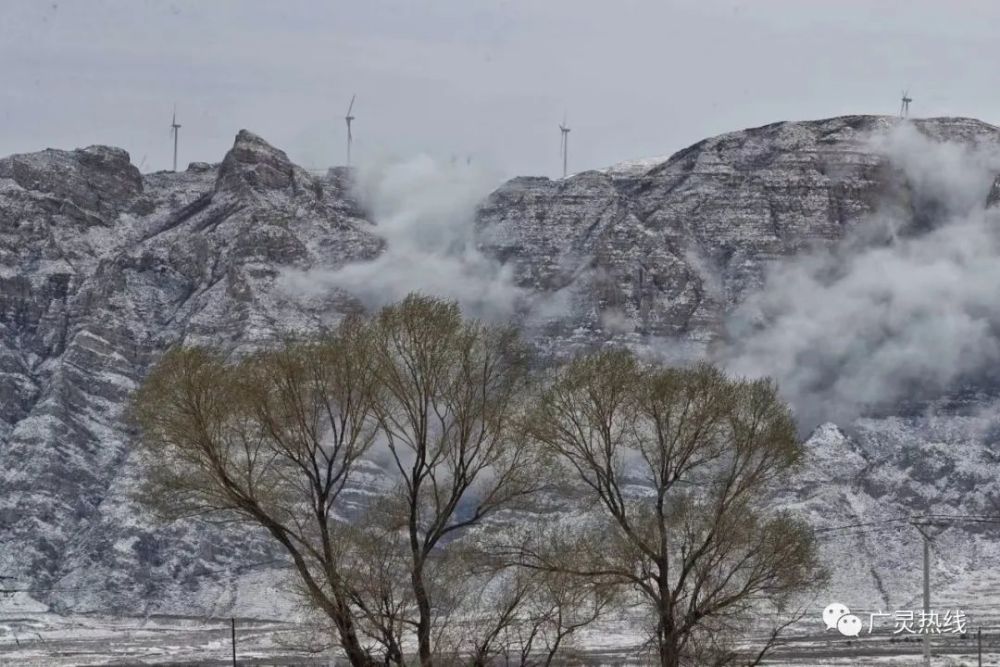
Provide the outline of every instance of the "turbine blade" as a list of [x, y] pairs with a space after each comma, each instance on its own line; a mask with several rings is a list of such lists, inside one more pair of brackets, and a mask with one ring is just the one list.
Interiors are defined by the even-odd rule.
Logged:
[[347, 112], [346, 116], [350, 116], [356, 98], [356, 94], [353, 94]]

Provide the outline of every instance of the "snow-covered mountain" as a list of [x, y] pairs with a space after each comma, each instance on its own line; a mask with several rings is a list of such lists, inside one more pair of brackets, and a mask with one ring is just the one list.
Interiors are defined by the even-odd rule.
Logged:
[[[191, 523], [155, 524], [132, 496], [142, 463], [131, 454], [132, 431], [125, 417], [128, 397], [157, 356], [175, 342], [221, 345], [237, 354], [295, 331], [317, 329], [366, 302], [329, 276], [386, 253], [385, 225], [354, 194], [343, 168], [318, 177], [292, 164], [284, 153], [244, 130], [219, 165], [193, 164], [184, 172], [140, 175], [123, 150], [105, 147], [16, 155], [0, 160], [0, 569], [57, 610], [194, 613], [236, 609], [242, 614], [272, 614], [282, 582], [265, 568], [278, 552], [241, 532]], [[611, 340], [669, 360], [708, 355], [743, 372], [774, 363], [815, 426], [827, 401], [838, 422], [818, 426], [808, 440], [809, 460], [780, 503], [825, 527], [903, 518], [915, 512], [958, 514], [993, 512], [1000, 474], [989, 341], [996, 325], [991, 301], [951, 299], [982, 320], [985, 341], [960, 359], [977, 371], [930, 379], [912, 392], [895, 391], [914, 379], [899, 374], [890, 405], [852, 404], [830, 388], [831, 363], [814, 364], [808, 345], [784, 366], [742, 341], [759, 342], [811, 313], [790, 294], [767, 301], [782, 277], [774, 268], [816, 256], [882, 258], [875, 250], [915, 243], [950, 223], [949, 193], [969, 180], [948, 181], [950, 163], [925, 173], [897, 160], [943, 161], [938, 153], [912, 155], [878, 138], [902, 131], [894, 118], [855, 116], [808, 122], [781, 123], [707, 139], [668, 158], [639, 161], [561, 179], [513, 178], [487, 197], [475, 212], [476, 252], [501, 269], [488, 275], [519, 294], [517, 313], [544, 354], [563, 355]], [[921, 544], [915, 530], [902, 521], [874, 529], [824, 533], [825, 556], [835, 572], [831, 594], [855, 608], [916, 608]], [[936, 592], [943, 606], [972, 609], [975, 595], [1000, 585], [1000, 535], [987, 524], [955, 524], [937, 538]], [[905, 124], [923, 139], [988, 152], [1000, 144], [1000, 129], [976, 120], [943, 118]], [[824, 298], [848, 300], [858, 284], [808, 270], [794, 275], [822, 285]], [[989, 186], [1000, 162], [983, 189], [977, 180], [966, 194], [983, 211], [999, 197]], [[859, 378], [863, 355], [885, 353], [882, 337], [838, 368]], [[372, 464], [358, 491], [381, 484], [379, 469]], [[323, 276], [322, 290], [297, 290], [311, 276]], [[799, 370], [819, 368], [806, 382]]]

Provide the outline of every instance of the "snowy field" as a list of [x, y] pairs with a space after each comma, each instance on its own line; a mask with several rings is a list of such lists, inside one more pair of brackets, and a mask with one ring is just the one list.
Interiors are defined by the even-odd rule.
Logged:
[[[146, 618], [127, 618], [92, 615], [63, 616], [40, 612], [0, 614], [0, 665], [49, 666], [88, 665], [230, 665], [232, 661], [231, 627], [229, 619], [158, 616]], [[240, 665], [339, 665], [334, 651], [304, 648], [316, 643], [316, 635], [311, 629], [297, 623], [277, 620], [236, 619], [237, 658]], [[640, 664], [629, 657], [627, 648], [637, 642], [637, 637], [626, 628], [609, 624], [581, 638], [580, 645], [587, 664]]]
[[[37, 612], [0, 614], [0, 665], [65, 667], [71, 665], [230, 665], [232, 660], [230, 620], [183, 617], [117, 618], [86, 615], [69, 617]], [[918, 638], [899, 639], [887, 633], [851, 640], [831, 634], [793, 634], [776, 649], [767, 664], [785, 667], [922, 665], [921, 644]], [[263, 665], [340, 666], [331, 650], [305, 649], [315, 637], [302, 626], [281, 620], [237, 619], [237, 657], [240, 665]], [[635, 651], [638, 635], [623, 623], [608, 623], [580, 638], [581, 657], [574, 664], [621, 666], [647, 664]], [[935, 637], [933, 666], [977, 666], [976, 634], [972, 631], [965, 636]], [[984, 635], [983, 665], [1000, 666], [1000, 630]]]
[[[162, 614], [145, 617], [118, 617], [96, 614], [59, 615], [47, 611], [47, 606], [21, 594], [0, 600], [0, 666], [188, 665], [232, 665], [232, 644], [230, 618]], [[870, 635], [867, 631], [868, 615], [881, 610], [853, 603], [863, 596], [846, 596], [854, 613], [864, 620], [867, 629], [857, 638], [844, 637], [835, 630], [824, 630], [821, 606], [788, 631], [765, 664], [784, 667], [922, 665], [922, 646], [919, 636], [894, 634], [892, 620], [881, 620]], [[265, 599], [256, 600], [236, 622], [237, 657], [240, 665], [342, 666], [333, 650], [322, 646], [323, 639], [295, 613], [282, 614], [273, 599], [270, 613]], [[1000, 584], [991, 572], [981, 572], [978, 577], [960, 579], [941, 586], [940, 601], [957, 600], [968, 620], [964, 634], [943, 634], [933, 638], [933, 666], [978, 666], [976, 631], [982, 628], [983, 664], [1000, 667], [1000, 614], [993, 601], [1000, 598]], [[579, 634], [574, 641], [580, 653], [567, 664], [624, 666], [651, 664], [639, 650], [643, 635], [643, 623], [633, 616], [612, 617]], [[919, 600], [913, 598], [900, 608], [919, 608]]]
[[[228, 617], [157, 614], [146, 617], [115, 617], [97, 614], [58, 615], [24, 594], [0, 598], [0, 666], [189, 665], [232, 665], [231, 623]], [[874, 596], [861, 591], [829, 599], [824, 594], [814, 610], [788, 631], [766, 664], [784, 667], [922, 665], [920, 637], [893, 634], [893, 622], [884, 618], [876, 624], [873, 635], [866, 632], [870, 614], [891, 609], [920, 609], [920, 596], [899, 598], [895, 606], [877, 608]], [[236, 621], [237, 657], [240, 665], [328, 666], [337, 664], [334, 652], [320, 647], [321, 638], [295, 613], [279, 604], [278, 587], [246, 586], [254, 594], [236, 598], [243, 613]], [[934, 598], [940, 608], [960, 608], [967, 619], [966, 633], [941, 635], [933, 639], [934, 666], [978, 666], [976, 631], [982, 627], [983, 665], [1000, 665], [1000, 573], [984, 569], [972, 575], [945, 577], [940, 570], [934, 571]], [[622, 616], [608, 619], [580, 634], [575, 641], [582, 654], [569, 664], [619, 666], [649, 664], [638, 650], [644, 630], [639, 619]], [[821, 612], [825, 602], [844, 602], [865, 622], [866, 630], [857, 638], [843, 637], [834, 630], [825, 630]]]
[[[153, 617], [147, 619], [88, 616], [67, 617], [37, 613], [33, 614], [0, 616], [0, 665], [40, 666], [158, 664], [231, 664], [232, 649], [229, 619], [212, 619]], [[273, 664], [322, 665], [333, 664], [331, 654], [324, 655], [295, 648], [306, 644], [299, 626], [283, 622], [237, 619], [237, 647], [240, 664]]]

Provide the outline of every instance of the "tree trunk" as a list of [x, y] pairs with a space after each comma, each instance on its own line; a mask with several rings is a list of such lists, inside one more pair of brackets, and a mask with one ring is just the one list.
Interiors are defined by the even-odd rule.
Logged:
[[680, 663], [680, 658], [676, 640], [674, 636], [661, 633], [658, 643], [659, 659], [659, 667], [679, 667]]
[[338, 630], [341, 646], [345, 653], [348, 661], [352, 667], [377, 667], [377, 663], [363, 648], [359, 639], [350, 613], [344, 613], [342, 604], [338, 601], [336, 605], [336, 615], [333, 619]]
[[674, 621], [673, 610], [669, 601], [669, 590], [661, 583], [660, 598], [658, 602], [657, 647], [659, 655], [658, 663], [660, 667], [680, 667], [679, 642]]
[[292, 558], [296, 568], [315, 602], [333, 622], [337, 629], [341, 647], [345, 652], [347, 659], [352, 667], [377, 667], [377, 664], [363, 647], [358, 637], [350, 605], [345, 602], [343, 593], [334, 589], [329, 597], [325, 595], [313, 578], [305, 561], [288, 536], [285, 529], [254, 505], [246, 509], [260, 523], [267, 528], [274, 538], [283, 545]]
[[431, 648], [431, 612], [429, 598], [423, 581], [421, 564], [414, 567], [411, 578], [413, 590], [418, 610], [418, 618], [417, 633], [419, 662], [422, 667], [432, 667], [433, 663]]

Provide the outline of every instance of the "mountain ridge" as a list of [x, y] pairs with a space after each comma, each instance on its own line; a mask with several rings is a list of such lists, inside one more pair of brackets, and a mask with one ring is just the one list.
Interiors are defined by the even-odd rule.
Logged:
[[[128, 397], [155, 358], [172, 344], [210, 344], [236, 355], [277, 341], [290, 331], [314, 331], [365, 305], [347, 290], [335, 286], [318, 294], [291, 294], [281, 279], [287, 270], [328, 272], [381, 256], [387, 243], [379, 223], [351, 189], [352, 172], [337, 167], [318, 177], [293, 164], [285, 153], [244, 129], [219, 164], [193, 163], [186, 171], [140, 174], [123, 150], [104, 147], [34, 153], [0, 159], [0, 448], [8, 465], [0, 477], [0, 572], [14, 576], [36, 599], [60, 611], [191, 612], [271, 615], [281, 587], [246, 564], [272, 561], [280, 555], [264, 540], [188, 522], [159, 526], [134, 500], [142, 463], [128, 445], [134, 433], [123, 416]], [[474, 212], [478, 249], [509, 270], [512, 286], [552, 308], [524, 321], [541, 354], [560, 356], [608, 342], [633, 346], [670, 361], [709, 355], [727, 340], [732, 312], [767, 284], [770, 267], [819, 247], [831, 247], [849, 237], [887, 198], [916, 218], [910, 182], [871, 145], [871, 135], [900, 126], [899, 118], [849, 115], [826, 120], [776, 123], [702, 140], [649, 167], [585, 171], [562, 180], [522, 176], [503, 183]], [[1000, 474], [990, 453], [991, 395], [974, 398], [984, 415], [893, 415], [816, 429], [808, 445], [818, 458], [780, 502], [825, 526], [872, 518], [884, 500], [896, 514], [908, 507], [983, 510]], [[902, 536], [879, 543], [866, 536], [848, 535], [840, 546], [863, 552], [869, 573], [855, 582], [843, 567], [836, 569], [832, 591], [887, 603], [909, 601], [917, 587], [891, 571], [912, 556], [914, 545]], [[1000, 129], [973, 119], [927, 119], [907, 122], [931, 139], [1000, 145]], [[979, 534], [964, 534], [952, 544], [1000, 565], [1000, 551]], [[383, 475], [373, 463], [359, 481], [359, 491], [379, 488]], [[976, 567], [971, 556], [942, 573], [957, 580]], [[940, 476], [962, 472], [950, 488]], [[859, 464], [847, 467], [832, 451]], [[995, 201], [996, 185], [983, 203]]]

